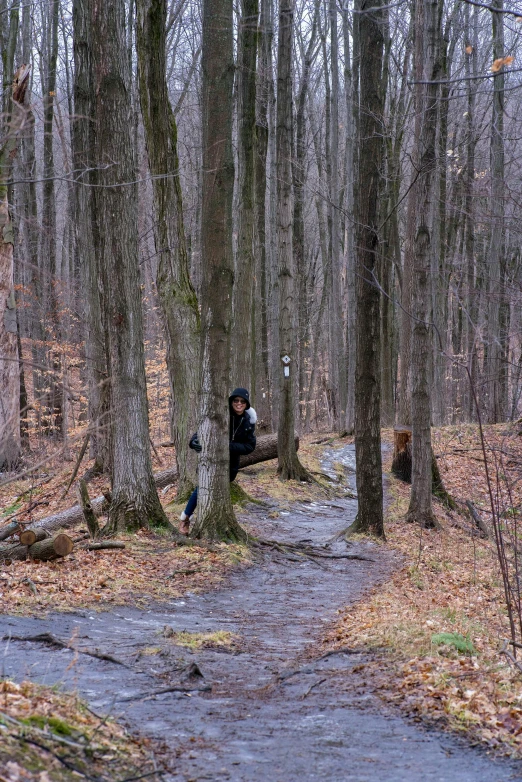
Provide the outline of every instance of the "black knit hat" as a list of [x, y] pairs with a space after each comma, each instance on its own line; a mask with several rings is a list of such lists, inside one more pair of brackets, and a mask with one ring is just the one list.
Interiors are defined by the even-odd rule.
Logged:
[[232, 400], [236, 397], [240, 397], [244, 399], [247, 403], [246, 409], [250, 409], [249, 392], [246, 388], [236, 388], [229, 397], [229, 405], [232, 405]]

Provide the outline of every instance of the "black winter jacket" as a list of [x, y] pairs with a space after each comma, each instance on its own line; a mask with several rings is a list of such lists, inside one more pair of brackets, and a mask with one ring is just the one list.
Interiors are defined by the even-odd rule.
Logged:
[[[236, 416], [231, 409], [229, 429], [230, 469], [230, 481], [235, 478], [239, 469], [239, 461], [241, 455], [247, 455], [253, 452], [256, 446], [255, 425], [257, 420], [257, 416], [254, 409], [251, 407], [240, 416]], [[194, 433], [188, 446], [198, 451], [202, 449], [194, 446], [199, 445], [197, 438], [197, 433]]]

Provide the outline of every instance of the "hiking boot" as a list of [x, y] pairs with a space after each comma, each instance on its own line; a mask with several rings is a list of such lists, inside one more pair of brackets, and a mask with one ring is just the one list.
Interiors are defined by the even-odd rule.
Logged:
[[182, 535], [189, 535], [190, 523], [190, 518], [183, 511], [179, 517], [181, 523], [179, 528]]

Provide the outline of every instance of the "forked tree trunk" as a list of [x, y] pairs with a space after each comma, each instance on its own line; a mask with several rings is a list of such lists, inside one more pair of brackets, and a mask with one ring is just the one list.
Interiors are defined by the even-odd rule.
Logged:
[[7, 128], [7, 137], [0, 152], [0, 470], [6, 469], [11, 470], [15, 468], [20, 454], [20, 388], [14, 282], [13, 257], [13, 232], [9, 213], [8, 194], [8, 181], [12, 164], [12, 158], [17, 148], [20, 134], [25, 123], [26, 111], [23, 105], [29, 80], [29, 66], [22, 66], [17, 72], [13, 81], [9, 124]]
[[296, 298], [294, 273], [293, 242], [292, 172], [291, 168], [292, 150], [292, 76], [293, 20], [294, 11], [293, 0], [280, 0], [278, 45], [277, 88], [277, 176], [279, 292], [279, 346], [280, 352], [279, 379], [280, 396], [278, 442], [278, 474], [281, 479], [309, 480], [309, 475], [297, 457], [294, 439], [294, 419], [297, 364], [295, 302]]
[[201, 297], [202, 361], [201, 421], [198, 428], [202, 451], [199, 458], [199, 476], [198, 517], [192, 533], [195, 537], [234, 541], [246, 539], [246, 534], [235, 519], [230, 498], [229, 477], [229, 413], [227, 401], [229, 395], [231, 302], [233, 279], [232, 227], [232, 202], [234, 178], [234, 167], [232, 150], [233, 80], [233, 0], [203, 0], [202, 80], [203, 170], [201, 247], [203, 263], [203, 276]]
[[153, 479], [150, 446], [144, 356], [142, 312], [137, 233], [138, 221], [135, 156], [130, 72], [126, 38], [124, 0], [113, 0], [110, 4], [88, 0], [92, 38], [96, 102], [94, 117], [96, 132], [96, 161], [101, 168], [96, 197], [97, 228], [100, 236], [100, 263], [106, 274], [107, 292], [110, 379], [111, 383], [113, 476], [112, 499], [107, 532], [134, 531], [143, 526], [159, 526], [171, 527], [162, 508]]
[[152, 180], [155, 212], [155, 243], [158, 260], [157, 285], [167, 336], [167, 364], [172, 397], [172, 434], [176, 449], [176, 458], [179, 476], [178, 497], [185, 498], [196, 483], [196, 454], [187, 447], [187, 443], [196, 426], [197, 407], [194, 403], [199, 390], [199, 356], [200, 322], [197, 298], [190, 277], [190, 268], [183, 216], [183, 206], [177, 146], [177, 127], [168, 96], [166, 76], [166, 0], [139, 0], [137, 6], [137, 37], [139, 89], [146, 143]]

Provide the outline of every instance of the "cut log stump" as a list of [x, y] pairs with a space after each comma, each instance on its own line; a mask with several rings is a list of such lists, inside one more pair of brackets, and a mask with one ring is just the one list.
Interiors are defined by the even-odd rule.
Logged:
[[64, 557], [72, 552], [74, 545], [73, 541], [67, 534], [61, 533], [53, 538], [49, 538], [35, 543], [29, 547], [28, 552], [31, 559], [35, 559], [43, 561], [49, 561], [58, 558]]
[[74, 543], [68, 535], [61, 533], [53, 538], [46, 535], [46, 531], [42, 529], [37, 531], [37, 536], [42, 538], [30, 546], [18, 544], [5, 544], [0, 547], [0, 561], [11, 560], [20, 560], [31, 559], [45, 561], [49, 561], [63, 557], [70, 553], [74, 547]]
[[394, 452], [392, 466], [392, 473], [398, 478], [408, 483], [411, 483], [412, 471], [412, 431], [411, 427], [402, 426], [394, 427]]
[[30, 546], [39, 541], [41, 541], [51, 536], [49, 534], [44, 528], [38, 528], [36, 529], [27, 529], [23, 531], [19, 534], [19, 541], [21, 545], [26, 546]]

